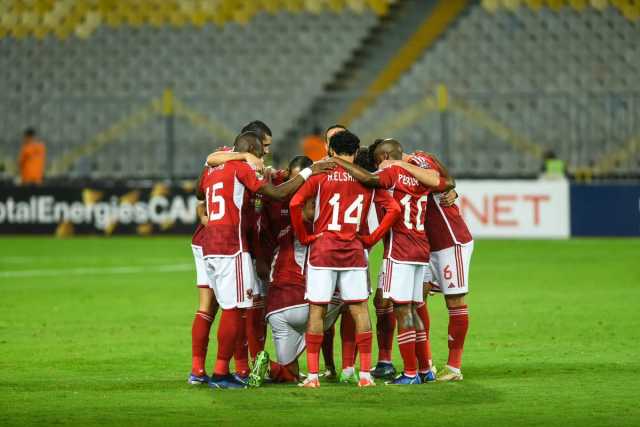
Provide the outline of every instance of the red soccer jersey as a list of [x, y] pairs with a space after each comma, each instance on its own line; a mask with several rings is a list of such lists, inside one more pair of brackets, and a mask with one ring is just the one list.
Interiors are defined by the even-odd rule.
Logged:
[[[363, 244], [355, 235], [363, 233], [362, 229], [367, 219], [373, 197], [374, 191], [365, 187], [351, 176], [344, 168], [338, 166], [330, 172], [310, 177], [294, 196], [291, 203], [291, 207], [296, 206], [299, 210], [306, 199], [315, 198], [315, 211], [313, 227], [313, 234], [322, 235], [311, 243], [309, 251], [309, 265], [314, 268], [341, 269], [367, 269], [367, 262]], [[381, 202], [395, 204], [392, 199], [382, 197]], [[293, 223], [298, 233], [300, 224]], [[292, 222], [294, 213], [292, 209]], [[296, 210], [295, 214], [300, 215]]]
[[307, 252], [307, 247], [300, 244], [294, 233], [293, 228], [289, 225], [280, 231], [278, 238], [278, 245], [273, 260], [271, 269], [269, 291], [267, 302], [267, 313], [270, 313], [294, 306], [305, 304], [305, 263]]
[[429, 189], [420, 184], [416, 178], [399, 166], [391, 166], [378, 172], [379, 180], [381, 187], [389, 190], [402, 209], [401, 219], [394, 224], [391, 230], [384, 240], [384, 257], [400, 263], [423, 264], [428, 264], [429, 256], [429, 242], [425, 232], [425, 222]]
[[[459, 210], [457, 205], [445, 207], [439, 204], [439, 199], [436, 194], [431, 193], [428, 198], [426, 222], [426, 231], [432, 251], [439, 251], [453, 246], [456, 244], [464, 244], [472, 241], [472, 236]], [[426, 169], [434, 169], [443, 176], [445, 175], [444, 171], [436, 161], [429, 155], [423, 152], [415, 152], [409, 162]]]
[[202, 247], [203, 245], [204, 231], [204, 227], [200, 222], [198, 218], [198, 223], [192, 237], [192, 245]]
[[209, 221], [205, 229], [203, 252], [205, 256], [217, 256], [221, 257], [234, 256], [241, 252], [248, 252], [249, 248], [245, 224], [251, 216], [254, 206], [249, 203], [250, 194], [259, 190], [264, 183], [257, 178], [254, 170], [247, 163], [240, 161], [231, 161], [214, 168], [209, 168], [200, 183], [200, 189], [205, 195], [206, 209]]
[[[290, 225], [289, 206], [289, 200], [280, 201], [266, 198], [262, 198], [259, 222], [261, 244], [263, 248], [263, 254], [270, 263], [271, 259], [278, 244], [278, 238], [280, 231]], [[286, 178], [283, 171], [278, 170], [273, 175], [271, 179], [272, 184], [277, 186], [285, 182]]]

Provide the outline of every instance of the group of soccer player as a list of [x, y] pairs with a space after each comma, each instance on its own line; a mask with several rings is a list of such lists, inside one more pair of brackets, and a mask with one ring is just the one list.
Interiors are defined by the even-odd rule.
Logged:
[[[303, 155], [292, 158], [286, 171], [264, 167], [263, 156], [270, 151], [272, 132], [264, 122], [254, 120], [243, 128], [231, 148], [210, 153], [197, 185], [199, 223], [192, 239], [199, 293], [199, 307], [192, 325], [192, 367], [188, 382], [223, 389], [261, 386], [264, 382], [297, 383], [302, 387], [319, 388], [320, 378], [367, 387], [375, 385], [375, 377], [390, 385], [414, 385], [435, 381], [462, 381], [461, 367], [463, 348], [468, 326], [468, 313], [465, 301], [473, 240], [455, 203], [455, 182], [443, 165], [431, 154], [424, 152], [405, 153], [396, 139], [379, 139], [363, 148], [358, 137], [342, 125], [330, 126], [325, 133], [328, 157], [315, 162]], [[441, 292], [449, 311], [448, 362], [439, 373], [433, 365], [429, 337], [430, 324], [426, 301], [435, 292]], [[381, 239], [385, 245], [375, 296], [378, 363], [372, 367], [373, 328], [369, 314], [370, 285], [368, 252]], [[217, 332], [217, 355], [211, 376], [206, 375], [205, 364], [211, 326], [218, 311], [222, 311]], [[333, 359], [334, 325], [340, 317], [342, 370], [338, 376]], [[391, 359], [395, 329], [404, 367], [398, 375]], [[264, 350], [267, 324], [271, 327], [276, 353], [273, 361]], [[298, 359], [306, 349], [307, 375], [299, 371]], [[326, 371], [320, 372], [320, 353], [324, 355]], [[230, 359], [234, 359], [235, 372], [230, 372]], [[359, 374], [354, 368], [359, 357]]]

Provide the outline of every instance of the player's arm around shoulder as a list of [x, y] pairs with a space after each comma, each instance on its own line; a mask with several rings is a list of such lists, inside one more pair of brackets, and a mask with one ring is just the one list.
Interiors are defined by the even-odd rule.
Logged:
[[329, 158], [340, 166], [344, 168], [352, 177], [364, 185], [371, 187], [379, 187], [379, 177], [375, 174], [371, 173], [364, 169], [359, 166], [336, 157]]
[[255, 170], [260, 171], [264, 169], [264, 161], [250, 153], [244, 152], [243, 153], [224, 151], [217, 151], [207, 156], [206, 164], [211, 167], [216, 167], [230, 161], [243, 161], [252, 165]]
[[257, 192], [271, 198], [282, 201], [289, 197], [305, 183], [311, 176], [316, 176], [334, 168], [335, 167], [335, 163], [331, 161], [319, 161], [309, 167], [302, 170], [299, 174], [285, 182], [277, 186], [267, 182], [263, 182]]
[[389, 168], [395, 166], [403, 169], [412, 175], [424, 186], [436, 189], [438, 191], [444, 191], [451, 188], [449, 183], [446, 178], [442, 177], [438, 171], [434, 169], [425, 169], [407, 162], [399, 160], [386, 160], [380, 165], [384, 168]]

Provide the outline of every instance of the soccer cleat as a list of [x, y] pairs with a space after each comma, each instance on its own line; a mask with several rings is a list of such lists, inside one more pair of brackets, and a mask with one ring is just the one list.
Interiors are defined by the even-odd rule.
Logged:
[[226, 375], [222, 376], [212, 376], [209, 382], [209, 387], [216, 389], [243, 389], [247, 387], [247, 385], [239, 380], [233, 375]]
[[358, 374], [354, 371], [350, 374], [346, 374], [344, 371], [340, 374], [338, 382], [342, 384], [351, 384], [355, 385], [359, 383], [359, 381]]
[[433, 368], [425, 373], [419, 373], [420, 378], [422, 383], [428, 383], [435, 382], [437, 378], [436, 377], [436, 372]]
[[375, 382], [370, 378], [360, 378], [358, 383], [358, 387], [369, 387], [376, 386]]
[[415, 377], [410, 377], [404, 374], [404, 372], [399, 375], [393, 380], [391, 381], [385, 382], [385, 385], [417, 385], [422, 383], [419, 375], [413, 376]]
[[318, 388], [320, 387], [320, 383], [318, 378], [306, 378], [303, 382], [298, 384], [299, 387], [308, 388]]
[[335, 381], [337, 378], [337, 374], [334, 368], [329, 367], [329, 368], [326, 369], [324, 373], [323, 373], [318, 376], [331, 381]]
[[233, 376], [235, 380], [244, 384], [245, 386], [248, 385], [249, 377], [248, 375], [244, 375], [236, 373], [232, 375]]
[[393, 379], [396, 374], [395, 368], [392, 363], [384, 362], [378, 362], [375, 368], [371, 373], [374, 378], [387, 379]]
[[442, 373], [439, 377], [438, 375], [437, 381], [445, 382], [456, 381], [461, 381], [463, 380], [463, 376], [460, 370], [456, 372], [448, 366], [444, 366], [446, 367], [443, 370], [443, 375]]
[[209, 383], [210, 379], [205, 372], [204, 374], [199, 376], [192, 373], [191, 372], [188, 378], [188, 384], [194, 385], [198, 385], [205, 384]]
[[251, 387], [260, 387], [264, 382], [268, 372], [269, 368], [269, 354], [265, 351], [261, 351], [256, 357], [254, 362], [250, 373], [248, 377], [248, 385]]

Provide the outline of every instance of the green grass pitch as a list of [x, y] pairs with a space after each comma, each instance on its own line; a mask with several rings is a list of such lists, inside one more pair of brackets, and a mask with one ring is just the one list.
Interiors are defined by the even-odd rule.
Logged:
[[[268, 386], [258, 390], [217, 391], [185, 384], [190, 365], [190, 329], [197, 299], [189, 238], [80, 238], [65, 240], [42, 238], [0, 238], [0, 425], [64, 424], [195, 425], [200, 422], [210, 425], [446, 425], [640, 425], [640, 302], [640, 240], [477, 241], [471, 269], [470, 328], [464, 355], [464, 383], [366, 389], [324, 383], [320, 390], [304, 390], [291, 386]], [[441, 296], [430, 300], [434, 357], [438, 367], [446, 360], [446, 312]], [[372, 258], [379, 264], [379, 250]], [[215, 339], [209, 353], [215, 354]]]

